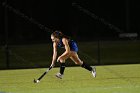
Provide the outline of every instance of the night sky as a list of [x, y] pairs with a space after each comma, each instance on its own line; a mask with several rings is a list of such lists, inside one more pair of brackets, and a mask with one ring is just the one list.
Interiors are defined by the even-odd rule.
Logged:
[[[137, 32], [138, 34], [140, 30], [139, 25], [140, 15], [138, 12], [140, 8], [139, 4], [137, 1], [133, 0], [119, 0], [121, 1], [115, 0], [76, 0], [70, 1], [64, 0], [66, 1], [54, 0], [8, 0], [8, 4], [23, 13], [29, 17], [31, 17], [44, 26], [49, 28], [53, 30], [57, 30], [56, 29], [60, 30], [67, 35], [69, 35], [76, 39], [81, 40], [85, 39], [88, 40], [96, 40], [97, 38], [101, 38], [103, 39], [117, 37], [119, 33], [115, 29], [111, 29], [106, 25], [98, 20], [93, 18], [74, 7], [72, 7], [72, 2], [74, 2], [101, 18], [123, 31], [121, 33]], [[20, 42], [35, 41], [43, 42], [44, 41], [50, 40], [50, 36], [49, 38], [50, 33], [41, 29], [35, 24], [27, 20], [19, 15], [15, 13], [11, 10], [8, 10], [8, 24], [9, 40], [14, 41]], [[4, 8], [1, 4], [0, 9], [1, 12], [0, 17], [0, 25], [1, 23], [0, 30], [0, 41], [4, 42], [5, 38], [4, 21], [5, 16], [4, 12]]]

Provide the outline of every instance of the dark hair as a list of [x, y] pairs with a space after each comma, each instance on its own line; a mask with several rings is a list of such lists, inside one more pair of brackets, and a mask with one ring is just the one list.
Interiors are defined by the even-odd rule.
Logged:
[[60, 31], [56, 31], [58, 30], [54, 31], [51, 35], [53, 35], [55, 37], [60, 39], [64, 37], [65, 38], [70, 39], [70, 37], [65, 35]]

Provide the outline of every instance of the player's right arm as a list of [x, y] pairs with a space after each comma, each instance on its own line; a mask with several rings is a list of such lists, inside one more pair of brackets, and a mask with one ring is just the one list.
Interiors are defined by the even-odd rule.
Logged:
[[53, 42], [53, 51], [52, 62], [51, 66], [54, 67], [57, 57], [57, 43], [55, 42]]

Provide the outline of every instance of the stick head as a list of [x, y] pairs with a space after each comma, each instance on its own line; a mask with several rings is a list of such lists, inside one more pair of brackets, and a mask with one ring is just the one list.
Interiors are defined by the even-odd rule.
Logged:
[[33, 79], [35, 80], [32, 82], [37, 83], [41, 82], [38, 80]]

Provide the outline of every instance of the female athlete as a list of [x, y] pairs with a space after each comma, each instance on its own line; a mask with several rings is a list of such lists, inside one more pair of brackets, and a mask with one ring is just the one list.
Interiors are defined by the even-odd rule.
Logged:
[[[65, 63], [66, 59], [70, 58], [71, 60], [75, 62], [75, 64], [77, 64], [86, 69], [92, 73], [93, 77], [96, 77], [96, 68], [94, 67], [92, 67], [88, 65], [84, 62], [80, 60], [77, 53], [78, 51], [78, 47], [75, 41], [71, 40], [68, 36], [64, 35], [63, 33], [59, 31], [56, 31], [51, 34], [51, 39], [53, 43], [53, 54], [51, 66], [54, 67], [56, 61], [59, 62], [60, 62], [60, 72], [56, 74], [56, 77], [62, 79], [62, 78], [64, 74], [65, 67]], [[65, 50], [65, 52], [57, 58], [57, 49], [59, 48], [64, 48]]]

